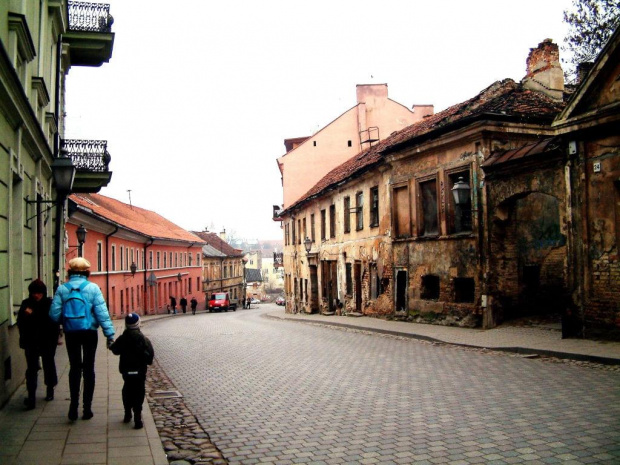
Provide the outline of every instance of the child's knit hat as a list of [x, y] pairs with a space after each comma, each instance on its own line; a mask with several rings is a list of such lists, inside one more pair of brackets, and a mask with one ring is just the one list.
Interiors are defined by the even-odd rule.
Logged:
[[140, 318], [138, 314], [134, 313], [130, 313], [126, 316], [125, 320], [125, 324], [127, 329], [139, 329], [140, 325]]

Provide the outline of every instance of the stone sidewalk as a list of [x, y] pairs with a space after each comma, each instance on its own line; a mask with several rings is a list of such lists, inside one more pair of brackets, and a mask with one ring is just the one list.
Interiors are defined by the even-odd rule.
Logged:
[[[68, 464], [163, 465], [168, 463], [148, 402], [143, 405], [144, 429], [134, 431], [133, 424], [122, 424], [123, 410], [121, 398], [122, 378], [118, 371], [118, 358], [105, 349], [105, 341], [99, 331], [100, 337], [96, 366], [96, 387], [93, 408], [95, 418], [85, 421], [80, 419], [72, 423], [67, 420], [69, 401], [68, 376], [69, 366], [65, 347], [59, 345], [56, 358], [59, 377], [55, 401], [44, 402], [44, 386], [39, 386], [36, 410], [24, 411], [25, 382], [0, 411], [0, 464]], [[286, 314], [283, 309], [270, 304], [262, 304], [266, 317], [330, 325], [464, 346], [510, 351], [526, 354], [547, 355], [601, 363], [620, 364], [620, 343], [577, 339], [561, 339], [561, 332], [554, 328], [503, 326], [489, 330], [459, 328], [384, 320], [376, 318], [296, 314]], [[143, 324], [154, 319], [171, 317], [172, 315], [143, 316]], [[115, 324], [118, 336], [123, 331], [123, 320], [116, 320]], [[42, 384], [42, 373], [38, 380]]]
[[[56, 359], [59, 381], [53, 402], [44, 401], [45, 387], [42, 383], [43, 376], [40, 372], [36, 409], [29, 411], [24, 411], [23, 400], [27, 396], [24, 382], [0, 412], [0, 464], [27, 464], [38, 465], [73, 464], [160, 465], [168, 464], [150, 409], [146, 400], [143, 409], [144, 429], [133, 430], [133, 422], [128, 424], [122, 423], [124, 411], [121, 398], [122, 378], [118, 370], [118, 358], [106, 349], [106, 342], [100, 330], [96, 362], [96, 385], [93, 403], [94, 418], [87, 421], [79, 419], [73, 423], [68, 421], [69, 397], [68, 377], [69, 367], [65, 345], [58, 346]], [[115, 324], [118, 337], [124, 328], [124, 320], [116, 320]]]
[[398, 321], [389, 321], [377, 318], [313, 314], [286, 314], [283, 307], [267, 313], [268, 317], [353, 328], [394, 335], [463, 346], [513, 352], [524, 354], [538, 354], [598, 363], [620, 364], [620, 342], [601, 341], [582, 339], [562, 339], [560, 329], [552, 326], [518, 326], [502, 325], [496, 328], [487, 330], [454, 327]]

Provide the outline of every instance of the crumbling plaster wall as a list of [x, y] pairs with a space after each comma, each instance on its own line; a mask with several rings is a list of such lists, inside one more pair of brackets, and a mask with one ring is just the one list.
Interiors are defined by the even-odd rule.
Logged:
[[[513, 171], [507, 176], [495, 177], [487, 183], [488, 215], [488, 233], [490, 249], [488, 282], [492, 305], [491, 311], [495, 314], [495, 321], [500, 322], [505, 318], [518, 316], [533, 310], [538, 305], [537, 311], [549, 311], [566, 304], [568, 273], [568, 251], [567, 246], [568, 228], [564, 164], [559, 161], [552, 165], [534, 170]], [[532, 289], [525, 285], [527, 278], [524, 270], [529, 267], [539, 270], [540, 275], [536, 295], [527, 295]]]
[[583, 148], [587, 156], [584, 175], [587, 179], [586, 194], [587, 227], [585, 248], [587, 252], [587, 273], [585, 283], [584, 317], [587, 326], [592, 330], [603, 328], [620, 333], [620, 176], [620, 135], [612, 135], [605, 138], [596, 139], [586, 143]]

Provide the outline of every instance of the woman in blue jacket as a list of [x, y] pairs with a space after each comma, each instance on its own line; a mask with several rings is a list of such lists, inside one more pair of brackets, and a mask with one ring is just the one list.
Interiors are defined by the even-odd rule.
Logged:
[[[70, 365], [69, 377], [70, 395], [71, 400], [68, 416], [71, 421], [75, 421], [78, 416], [79, 399], [81, 378], [84, 378], [83, 405], [83, 414], [82, 419], [87, 420], [93, 417], [92, 406], [95, 384], [95, 358], [98, 340], [97, 330], [100, 325], [107, 340], [108, 348], [114, 341], [115, 331], [104, 299], [100, 289], [96, 284], [88, 282], [90, 262], [82, 257], [78, 257], [69, 261], [69, 279], [67, 283], [58, 287], [53, 299], [50, 311], [50, 316], [52, 320], [63, 324], [65, 339]], [[65, 306], [70, 296], [76, 294], [78, 289], [88, 309], [86, 317], [80, 320], [68, 320], [66, 314], [67, 310]]]

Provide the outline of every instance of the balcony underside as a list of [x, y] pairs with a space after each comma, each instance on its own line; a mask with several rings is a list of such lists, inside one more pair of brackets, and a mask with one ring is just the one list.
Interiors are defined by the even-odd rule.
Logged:
[[108, 186], [112, 176], [112, 171], [100, 172], [95, 172], [77, 171], [76, 173], [72, 190], [73, 193], [96, 193], [100, 191], [102, 187]]
[[69, 44], [71, 66], [85, 66], [98, 67], [107, 62], [111, 59], [114, 39], [114, 33], [109, 33], [82, 31], [70, 31], [63, 35], [63, 41]]

